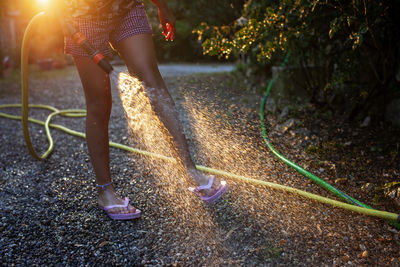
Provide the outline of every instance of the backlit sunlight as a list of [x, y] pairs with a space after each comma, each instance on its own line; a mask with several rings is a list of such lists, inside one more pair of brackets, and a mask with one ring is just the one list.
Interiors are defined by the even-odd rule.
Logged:
[[47, 7], [49, 5], [50, 1], [51, 0], [36, 0], [36, 1], [39, 5], [43, 7]]

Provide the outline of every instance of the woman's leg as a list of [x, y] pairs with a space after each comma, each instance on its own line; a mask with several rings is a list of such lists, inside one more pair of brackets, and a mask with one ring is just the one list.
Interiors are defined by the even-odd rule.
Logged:
[[[75, 56], [74, 60], [79, 73], [84, 90], [86, 101], [87, 112], [86, 121], [86, 139], [88, 147], [90, 159], [94, 169], [97, 184], [102, 185], [111, 182], [109, 162], [109, 148], [108, 125], [111, 111], [112, 101], [111, 96], [110, 81], [108, 75], [102, 70], [88, 57], [81, 57]], [[111, 184], [103, 189], [99, 188], [98, 193], [98, 201], [100, 206], [105, 206], [119, 204], [123, 204], [123, 201], [116, 193], [114, 188]], [[109, 211], [112, 213], [126, 213], [135, 212], [135, 208], [128, 206], [128, 208], [114, 208]]]
[[175, 105], [160, 73], [157, 64], [152, 36], [149, 34], [135, 35], [123, 40], [115, 45], [116, 48], [125, 62], [130, 73], [144, 83], [147, 96], [149, 97], [152, 108], [169, 133], [176, 156], [185, 169], [188, 175], [200, 185], [207, 184], [209, 178], [197, 170], [191, 158], [187, 142], [180, 122], [178, 118], [178, 114]]

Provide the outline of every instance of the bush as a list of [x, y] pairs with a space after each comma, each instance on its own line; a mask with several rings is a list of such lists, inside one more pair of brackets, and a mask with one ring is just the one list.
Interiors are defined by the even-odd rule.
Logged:
[[[203, 23], [195, 30], [202, 43], [204, 53], [226, 58], [244, 56], [250, 58], [249, 63], [260, 66], [281, 62], [285, 53], [291, 50], [291, 64], [296, 65], [303, 70], [310, 99], [315, 103], [329, 107], [350, 119], [354, 119], [358, 114], [373, 110], [375, 114], [383, 115], [384, 107], [391, 98], [400, 96], [399, 85], [395, 78], [399, 62], [400, 36], [399, 21], [400, 1], [368, 0], [341, 1], [337, 0], [285, 0], [281, 1], [249, 0], [243, 5], [242, 16], [232, 23], [221, 26], [213, 26], [208, 23]], [[316, 73], [311, 70], [317, 66], [324, 71]]]
[[166, 42], [161, 34], [161, 29], [159, 23], [157, 9], [153, 4], [146, 2], [146, 8], [150, 22], [153, 28], [155, 45], [158, 59], [162, 61], [165, 60], [183, 61], [206, 60], [214, 59], [209, 56], [205, 56], [202, 52], [201, 42], [197, 38], [192, 32], [202, 21], [206, 21], [215, 25], [222, 25], [230, 22], [240, 15], [240, 11], [244, 1], [242, 0], [231, 0], [217, 1], [209, 0], [187, 1], [169, 0], [168, 5], [176, 18], [176, 29], [177, 33], [174, 42]]

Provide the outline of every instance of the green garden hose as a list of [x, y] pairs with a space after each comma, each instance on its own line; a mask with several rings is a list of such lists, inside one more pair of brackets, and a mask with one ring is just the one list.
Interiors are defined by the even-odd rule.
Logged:
[[[283, 185], [250, 178], [245, 176], [233, 174], [225, 171], [207, 167], [206, 166], [196, 165], [197, 169], [211, 174], [218, 175], [233, 179], [239, 181], [251, 184], [259, 185], [283, 191], [294, 193], [332, 206], [341, 208], [362, 214], [381, 218], [393, 221], [400, 220], [400, 215], [389, 212], [360, 207], [335, 200]], [[116, 148], [137, 154], [149, 157], [160, 159], [172, 163], [177, 163], [174, 158], [134, 148], [121, 144], [113, 142], [109, 142], [110, 146]], [[48, 123], [48, 126], [65, 132], [71, 135], [83, 138], [85, 138], [85, 134], [68, 128], [58, 124]], [[0, 116], [21, 121], [22, 116], [11, 115], [0, 112]], [[31, 118], [29, 117], [27, 121], [45, 126], [49, 119], [43, 121]], [[52, 111], [56, 109], [53, 107], [42, 105], [29, 105], [29, 108], [41, 108], [48, 109]], [[22, 104], [11, 104], [9, 105], [0, 105], [0, 108], [8, 108], [17, 107], [21, 108]], [[60, 115], [64, 112], [75, 112], [75, 110], [66, 110], [62, 111], [57, 111]], [[48, 131], [45, 135], [51, 135]], [[78, 114], [82, 110], [77, 110]]]
[[[304, 176], [308, 178], [318, 185], [331, 192], [335, 195], [343, 199], [349, 203], [362, 207], [370, 209], [374, 209], [373, 208], [361, 202], [342, 192], [328, 183], [324, 181], [320, 178], [306, 170], [302, 168], [285, 157], [276, 150], [271, 143], [267, 136], [265, 122], [265, 106], [266, 100], [270, 92], [275, 81], [274, 77], [269, 83], [262, 99], [260, 107], [260, 115], [262, 135], [266, 145], [275, 156], [283, 162]], [[287, 53], [280, 67], [285, 67], [290, 56], [290, 53]], [[400, 229], [400, 224], [395, 222], [396, 221], [391, 221], [390, 223]]]
[[[0, 105], [0, 108], [21, 108], [21, 116], [0, 113], [1, 117], [18, 120], [22, 120], [22, 127], [26, 143], [31, 154], [36, 158], [42, 160], [49, 156], [54, 146], [50, 132], [50, 128], [61, 130], [71, 135], [83, 138], [85, 138], [85, 134], [68, 128], [58, 124], [51, 123], [51, 119], [57, 115], [61, 115], [71, 117], [82, 117], [86, 115], [86, 110], [59, 110], [53, 107], [46, 105], [36, 105], [28, 104], [28, 60], [31, 32], [38, 20], [45, 14], [42, 12], [35, 16], [29, 23], [24, 35], [22, 47], [21, 60], [22, 100], [22, 104], [12, 104]], [[310, 193], [301, 190], [278, 184], [254, 179], [220, 170], [198, 165], [196, 165], [197, 169], [209, 173], [226, 177], [251, 184], [260, 185], [278, 190], [294, 193], [332, 206], [341, 208], [362, 214], [381, 218], [392, 221], [400, 220], [400, 215], [394, 213], [356, 206]], [[28, 122], [32, 122], [44, 126], [49, 143], [49, 147], [43, 155], [38, 155], [32, 145], [29, 134]], [[163, 160], [169, 162], [176, 163], [175, 159], [170, 157], [130, 147], [110, 141], [110, 146], [116, 148], [142, 155]], [[28, 117], [29, 108], [35, 108], [46, 109], [52, 111], [48, 118], [44, 121], [39, 120]]]

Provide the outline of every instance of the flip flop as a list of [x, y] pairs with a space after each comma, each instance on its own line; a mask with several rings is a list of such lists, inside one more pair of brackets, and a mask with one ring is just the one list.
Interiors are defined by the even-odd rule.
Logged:
[[225, 181], [220, 181], [220, 185], [216, 191], [211, 195], [207, 196], [200, 195], [200, 191], [205, 189], [209, 189], [212, 187], [214, 180], [215, 176], [210, 176], [209, 180], [207, 185], [202, 185], [195, 188], [189, 186], [189, 190], [198, 195], [205, 202], [209, 204], [216, 202], [228, 189], [228, 186]]
[[138, 218], [141, 216], [141, 211], [138, 209], [136, 209], [134, 213], [110, 213], [109, 210], [113, 208], [127, 208], [129, 204], [129, 198], [125, 197], [127, 198], [124, 198], [124, 204], [120, 205], [114, 205], [104, 206], [106, 207], [99, 206], [100, 209], [104, 210], [111, 219], [116, 220], [128, 220]]

